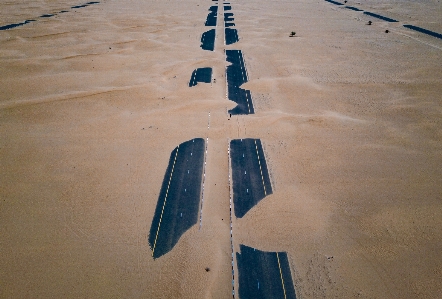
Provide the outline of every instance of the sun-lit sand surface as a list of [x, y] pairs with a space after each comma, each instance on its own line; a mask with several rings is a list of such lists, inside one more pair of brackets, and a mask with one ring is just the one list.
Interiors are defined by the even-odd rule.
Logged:
[[[438, 1], [347, 1], [350, 5], [400, 21], [392, 24], [321, 0], [271, 1], [256, 0], [230, 1], [240, 42], [224, 47], [223, 18], [219, 15], [214, 53], [200, 49], [200, 39], [212, 1], [103, 0], [98, 4], [43, 19], [38, 16], [65, 10], [84, 1], [1, 1], [0, 5], [0, 26], [32, 19], [38, 21], [0, 33], [0, 298], [232, 298], [229, 208], [228, 155], [229, 138], [261, 138], [274, 190], [242, 218], [232, 221], [235, 251], [241, 244], [269, 251], [287, 251], [298, 298], [442, 298], [442, 40], [404, 28], [405, 23], [442, 33], [442, 3]], [[170, 153], [177, 145], [190, 139], [209, 137], [202, 228], [196, 225], [186, 232], [171, 252], [153, 261], [147, 238]], [[243, 87], [252, 91], [256, 114], [229, 118], [226, 111], [237, 106], [226, 99], [224, 48], [242, 50], [250, 79]], [[193, 70], [200, 67], [212, 67], [215, 83], [187, 87]]]

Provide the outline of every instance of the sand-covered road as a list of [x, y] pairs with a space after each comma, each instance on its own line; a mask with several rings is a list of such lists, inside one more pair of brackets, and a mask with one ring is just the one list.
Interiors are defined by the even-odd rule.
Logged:
[[[219, 12], [214, 51], [203, 51], [200, 46], [211, 1], [205, 0], [108, 0], [75, 10], [70, 7], [85, 3], [69, 0], [1, 1], [0, 5], [0, 26], [34, 19], [38, 20], [0, 33], [0, 298], [232, 298], [229, 208], [228, 147], [230, 139], [247, 138], [261, 139], [274, 191], [240, 219], [233, 218], [235, 252], [241, 244], [267, 251], [287, 252], [298, 298], [440, 298], [442, 294], [442, 64], [442, 40], [402, 27], [406, 23], [442, 33], [442, 4], [438, 1], [350, 1], [346, 4], [400, 21], [393, 24], [322, 0], [268, 1], [258, 0], [230, 1], [240, 41], [225, 47], [222, 8]], [[207, 158], [202, 227], [191, 227], [169, 253], [154, 261], [148, 242], [149, 231], [170, 154], [177, 145], [194, 138], [208, 138]], [[252, 93], [255, 115], [227, 115], [237, 104], [226, 99], [225, 73], [227, 64], [224, 49], [242, 50], [249, 78], [241, 87]], [[211, 66], [215, 82], [188, 87], [193, 70]], [[70, 10], [47, 19], [38, 16]]]

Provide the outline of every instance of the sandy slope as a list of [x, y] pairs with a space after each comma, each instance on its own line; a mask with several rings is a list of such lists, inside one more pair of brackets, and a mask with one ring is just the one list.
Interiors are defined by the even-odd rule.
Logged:
[[[403, 28], [401, 24], [410, 23], [442, 33], [440, 2], [397, 1], [393, 2], [367, 1], [349, 4], [402, 21], [390, 24], [322, 1], [231, 1], [241, 41], [226, 48], [243, 50], [250, 81], [244, 85], [254, 96], [256, 115], [228, 118], [225, 111], [236, 105], [225, 100], [225, 62], [222, 30], [218, 30], [215, 52], [201, 51], [199, 40], [211, 1], [109, 1], [0, 33], [0, 197], [0, 298], [229, 298], [231, 294], [228, 169], [227, 148], [229, 138], [261, 138], [275, 191], [241, 219], [234, 221], [235, 247], [244, 244], [264, 250], [288, 251], [299, 298], [438, 298], [442, 296], [442, 230], [441, 205], [442, 133], [441, 103], [442, 85], [442, 41]], [[171, 252], [154, 262], [146, 240], [170, 152], [181, 142], [198, 137], [209, 137], [202, 230], [192, 227]], [[32, 1], [26, 4], [0, 3], [3, 25], [80, 4], [72, 1]], [[212, 65], [217, 83], [186, 87], [193, 69]], [[297, 31], [297, 38], [288, 38], [290, 31]], [[364, 24], [369, 20], [375, 21], [371, 27]]]

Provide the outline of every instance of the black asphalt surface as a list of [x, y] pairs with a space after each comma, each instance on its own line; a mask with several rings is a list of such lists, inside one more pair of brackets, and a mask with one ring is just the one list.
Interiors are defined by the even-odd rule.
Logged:
[[31, 22], [33, 22], [36, 20], [26, 20], [26, 21], [19, 23], [5, 25], [0, 27], [0, 31], [2, 30], [6, 30], [21, 26], [22, 26]]
[[203, 33], [201, 39], [201, 47], [203, 50], [214, 51], [215, 37], [215, 29], [211, 29]]
[[355, 11], [364, 11], [355, 7], [349, 6], [345, 6], [345, 8]]
[[411, 25], [402, 25], [406, 28], [420, 32], [437, 38], [442, 39], [442, 34], [435, 32], [419, 27]]
[[233, 22], [234, 20], [233, 15], [235, 14], [231, 13], [224, 13], [224, 22]]
[[[238, 42], [239, 38], [238, 39], [237, 29], [225, 28], [225, 39], [226, 45], [229, 45]], [[234, 24], [232, 23], [227, 23], [230, 24]]]
[[[422, 28], [417, 26], [411, 25], [403, 25], [403, 27], [423, 33], [437, 38], [442, 39], [442, 34]], [[390, 18], [377, 14], [369, 12], [363, 12], [364, 14], [389, 22], [398, 22], [397, 20]], [[345, 6], [345, 8], [355, 11], [359, 11], [357, 12], [364, 11], [360, 9], [352, 6]], [[342, 5], [344, 4], [331, 0], [325, 0], [325, 1], [338, 5]]]
[[263, 299], [265, 298], [296, 299], [296, 295], [294, 287], [287, 255], [285, 252], [265, 252], [240, 244], [240, 253], [236, 253], [239, 281], [239, 299]]
[[217, 18], [218, 6], [211, 6], [209, 9], [210, 12], [207, 17], [206, 21], [205, 26], [216, 26]]
[[189, 82], [189, 87], [196, 86], [198, 82], [209, 83], [211, 83], [212, 72], [212, 68], [208, 67], [204, 67], [206, 68], [199, 68], [193, 71], [191, 78]]
[[254, 114], [254, 109], [250, 91], [240, 88], [243, 83], [247, 82], [247, 76], [242, 54], [241, 50], [226, 50], [226, 56], [227, 62], [233, 63], [227, 67], [226, 73], [228, 89], [228, 99], [233, 101], [239, 104], [234, 108], [228, 112], [233, 115], [244, 114]]
[[380, 19], [388, 22], [397, 22], [399, 21], [386, 17], [385, 17], [381, 15], [369, 12], [364, 12], [364, 14]]
[[197, 222], [198, 218], [199, 205], [201, 196], [201, 188], [204, 159], [205, 141], [201, 138], [197, 138], [183, 143], [173, 150], [170, 157], [169, 164], [164, 177], [150, 231], [148, 239], [150, 247], [153, 251], [153, 257], [158, 258], [167, 253], [176, 245], [182, 235]]
[[237, 218], [241, 218], [253, 207], [268, 195], [272, 193], [272, 188], [262, 146], [260, 139], [235, 139], [230, 141], [230, 148], [233, 188], [233, 193], [234, 213]]
[[326, 1], [333, 4], [338, 5], [342, 5], [344, 4], [331, 0], [324, 0]]
[[[30, 19], [22, 22], [4, 25], [2, 26], [0, 26], [0, 31], [5, 30], [11, 29], [28, 24], [32, 22], [34, 22], [37, 20]], [[93, 4], [97, 4], [100, 2], [89, 2], [87, 3], [82, 5], [71, 7], [72, 9], [76, 8], [80, 8], [88, 6]], [[49, 18], [54, 16], [57, 14], [42, 14], [44, 15], [40, 15], [39, 18]], [[70, 12], [66, 10], [63, 10], [59, 12], [60, 14], [63, 13]]]

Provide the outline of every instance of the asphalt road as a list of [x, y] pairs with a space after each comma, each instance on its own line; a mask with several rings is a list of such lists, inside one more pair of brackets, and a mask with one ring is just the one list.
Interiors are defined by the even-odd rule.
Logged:
[[[22, 22], [9, 24], [1, 26], [0, 27], [0, 31], [5, 30], [11, 29], [28, 24], [32, 22], [36, 22], [38, 20], [33, 19], [29, 19]], [[55, 16], [55, 15], [65, 13], [70, 11], [67, 10], [63, 10], [57, 13], [45, 14], [39, 16], [39, 18], [47, 18]], [[97, 2], [93, 1], [95, 2], [88, 2], [88, 3], [76, 6], [72, 6], [70, 9], [82, 8], [91, 5], [100, 3], [101, 2]]]
[[[403, 27], [429, 35], [437, 38], [442, 39], [442, 34], [423, 28], [412, 25], [404, 24]], [[365, 11], [363, 14], [380, 19], [385, 21], [395, 23], [393, 22], [398, 22], [397, 20], [383, 16], [378, 14]], [[345, 8], [355, 11], [359, 12], [364, 10], [362, 10], [356, 7], [350, 6], [345, 6]], [[343, 5], [342, 3], [331, 0], [324, 0], [326, 1], [333, 4], [338, 5]]]
[[198, 82], [209, 83], [211, 83], [212, 72], [212, 68], [208, 67], [204, 67], [206, 68], [199, 68], [193, 71], [191, 78], [189, 82], [189, 87], [196, 86]]
[[210, 12], [207, 17], [206, 21], [205, 26], [216, 26], [217, 18], [218, 6], [211, 6], [209, 9]]
[[236, 257], [238, 270], [239, 288], [238, 292], [240, 299], [258, 299], [265, 298], [296, 299], [296, 295], [291, 275], [290, 268], [286, 252], [265, 252], [240, 244], [240, 253], [236, 253]]
[[388, 22], [397, 22], [399, 21], [386, 17], [385, 17], [381, 15], [369, 12], [364, 11], [366, 12], [362, 13], [365, 14]]
[[21, 26], [22, 26], [31, 22], [35, 22], [37, 20], [25, 20], [25, 21], [18, 23], [11, 24], [5, 25], [0, 27], [0, 31], [2, 30], [6, 30]]
[[326, 1], [333, 4], [338, 5], [342, 5], [344, 4], [331, 0], [324, 0]]
[[239, 50], [226, 50], [226, 60], [232, 64], [227, 67], [226, 73], [228, 89], [228, 99], [233, 101], [238, 104], [234, 109], [228, 111], [231, 115], [245, 114], [254, 114], [254, 109], [252, 99], [250, 91], [240, 88], [243, 83], [247, 82], [247, 73], [243, 59], [242, 52]]
[[241, 218], [253, 207], [268, 195], [272, 193], [272, 188], [264, 155], [260, 139], [235, 139], [230, 141], [230, 148], [233, 188], [233, 198], [235, 217]]
[[203, 50], [214, 51], [215, 35], [215, 29], [210, 29], [202, 34], [201, 41], [201, 47]]
[[[239, 41], [239, 36], [238, 38], [237, 29], [225, 28], [225, 39], [226, 45], [229, 45], [235, 43]], [[234, 26], [234, 23], [226, 23], [227, 26], [227, 24], [230, 26]]]
[[345, 8], [355, 11], [362, 11], [362, 10], [355, 7], [349, 6], [345, 6]]
[[420, 32], [437, 38], [442, 39], [442, 34], [428, 30], [426, 29], [411, 25], [402, 25], [406, 28]]
[[224, 21], [225, 23], [229, 22], [233, 22], [234, 21], [234, 17], [232, 16], [235, 14], [228, 12], [230, 13], [224, 13]]
[[151, 248], [153, 257], [158, 258], [172, 250], [182, 235], [197, 222], [201, 192], [202, 177], [204, 160], [205, 141], [201, 138], [197, 138], [183, 143], [173, 150], [170, 157], [169, 164], [164, 177], [150, 231], [148, 240]]

